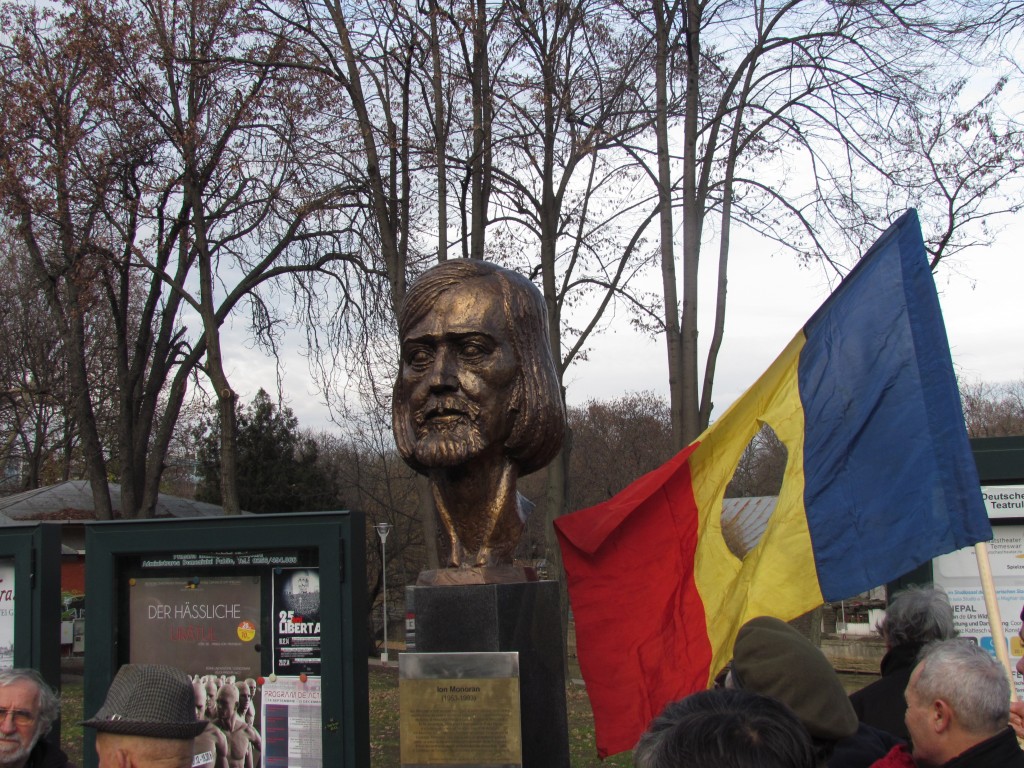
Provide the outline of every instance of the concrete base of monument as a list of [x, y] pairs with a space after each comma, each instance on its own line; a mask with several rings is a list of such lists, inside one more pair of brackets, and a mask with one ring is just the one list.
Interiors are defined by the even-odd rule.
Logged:
[[535, 568], [507, 565], [502, 566], [449, 568], [424, 571], [420, 572], [416, 586], [437, 586], [452, 585], [456, 586], [534, 582], [539, 581]]
[[471, 653], [516, 651], [519, 655], [523, 768], [567, 768], [570, 764], [558, 584], [553, 581], [498, 583], [406, 587], [407, 608], [414, 612], [416, 653], [466, 652]]

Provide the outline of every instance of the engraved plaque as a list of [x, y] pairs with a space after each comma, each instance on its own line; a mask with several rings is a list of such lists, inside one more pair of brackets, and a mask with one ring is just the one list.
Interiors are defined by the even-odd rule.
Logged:
[[402, 768], [422, 768], [442, 766], [480, 766], [484, 768], [509, 768], [522, 765], [522, 751], [518, 652], [495, 652], [491, 653], [404, 653], [399, 655], [400, 693], [400, 747]]

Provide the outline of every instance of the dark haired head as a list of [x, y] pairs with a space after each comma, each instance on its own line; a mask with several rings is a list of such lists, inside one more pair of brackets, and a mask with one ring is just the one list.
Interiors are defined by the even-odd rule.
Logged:
[[651, 724], [634, 749], [634, 762], [637, 768], [816, 768], [816, 760], [810, 737], [794, 713], [776, 700], [747, 691], [730, 689], [715, 689], [698, 693], [668, 705]]

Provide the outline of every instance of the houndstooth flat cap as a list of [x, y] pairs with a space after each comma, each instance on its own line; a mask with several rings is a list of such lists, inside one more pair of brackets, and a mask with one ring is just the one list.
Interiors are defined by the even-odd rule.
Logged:
[[120, 668], [110, 686], [104, 703], [93, 717], [81, 724], [100, 731], [118, 734], [170, 739], [193, 739], [205, 729], [207, 722], [197, 720], [195, 715], [193, 686], [184, 672], [171, 666], [146, 664], [126, 664]]

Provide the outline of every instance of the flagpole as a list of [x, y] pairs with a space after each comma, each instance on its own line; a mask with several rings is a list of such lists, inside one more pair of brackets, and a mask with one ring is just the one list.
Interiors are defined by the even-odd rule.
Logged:
[[984, 541], [974, 544], [977, 558], [979, 573], [983, 590], [996, 657], [1004, 669], [1010, 682], [1011, 701], [1018, 701], [1005, 640], [1005, 631], [1003, 626], [990, 564], [987, 545]]

